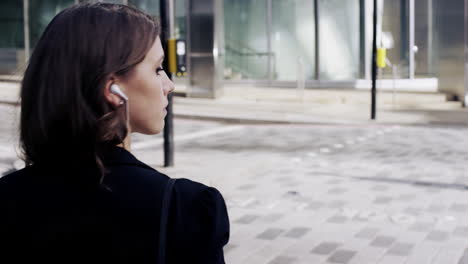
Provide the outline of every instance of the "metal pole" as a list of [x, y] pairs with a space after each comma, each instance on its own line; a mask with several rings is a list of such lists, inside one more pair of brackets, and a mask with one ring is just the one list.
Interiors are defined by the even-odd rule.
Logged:
[[464, 34], [464, 58], [465, 62], [464, 75], [464, 92], [465, 96], [463, 101], [465, 109], [468, 105], [468, 31], [466, 30], [468, 27], [468, 0], [465, 0], [464, 23], [464, 29], [465, 27]]
[[409, 52], [409, 75], [410, 79], [414, 79], [415, 71], [415, 54], [414, 50], [415, 44], [415, 4], [414, 0], [409, 0]]
[[359, 63], [360, 65], [359, 74], [361, 78], [366, 76], [365, 75], [366, 70], [365, 63], [365, 54], [367, 53], [366, 46], [366, 29], [365, 24], [366, 26], [365, 20], [366, 22], [365, 16], [366, 18], [366, 12], [365, 0], [359, 0], [359, 11], [360, 17], [359, 21], [360, 35], [360, 59]]
[[191, 35], [190, 35], [192, 31], [191, 28], [191, 1], [189, 0], [184, 0], [185, 2], [185, 14], [186, 18], [185, 20], [186, 34], [185, 38], [186, 42], [186, 69], [187, 75], [186, 90], [186, 94], [189, 98], [190, 97], [192, 93], [192, 84], [193, 76], [189, 73], [191, 73], [192, 64], [191, 59], [192, 53], [189, 47], [191, 47]]
[[432, 75], [434, 71], [433, 68], [433, 61], [434, 63], [433, 56], [433, 39], [434, 23], [434, 19], [433, 0], [428, 0], [428, 26], [427, 53], [428, 74]]
[[25, 59], [25, 63], [27, 63], [29, 59], [30, 55], [30, 42], [29, 23], [29, 0], [23, 0], [23, 13], [24, 33], [24, 47], [25, 51], [24, 53]]
[[398, 78], [397, 73], [397, 65], [392, 65], [393, 80], [392, 99], [392, 105], [393, 109], [395, 109], [396, 97], [396, 79]]
[[[164, 62], [164, 69], [166, 69], [166, 73], [172, 81], [172, 73], [169, 72], [168, 48], [168, 39], [173, 38], [174, 26], [174, 9], [173, 0], [160, 0], [161, 24], [162, 29], [161, 34], [161, 41], [166, 55]], [[169, 167], [174, 166], [174, 147], [173, 124], [173, 105], [172, 94], [168, 94], [168, 99], [167, 114], [165, 118], [164, 135], [164, 166]]]
[[319, 5], [318, 1], [320, 0], [315, 0], [314, 3], [314, 14], [315, 26], [314, 24], [315, 30], [315, 79], [317, 80], [321, 79], [319, 78], [320, 70], [320, 43], [319, 16]]
[[365, 70], [364, 71], [364, 75], [365, 79], [369, 80], [372, 78], [371, 73], [372, 63], [371, 59], [372, 53], [370, 55], [369, 53], [372, 49], [372, 20], [373, 12], [372, 14], [373, 9], [372, 2], [374, 0], [365, 0], [364, 3], [364, 9], [365, 7], [364, 16], [365, 14], [364, 23], [365, 23], [364, 28], [364, 55], [364, 66]]
[[371, 100], [371, 119], [375, 121], [376, 115], [376, 88], [377, 66], [376, 56], [377, 50], [377, 0], [373, 0], [374, 4], [373, 9], [374, 7], [373, 18], [373, 42], [372, 63], [372, 81]]
[[274, 73], [273, 68], [277, 66], [272, 64], [277, 62], [273, 62], [272, 57], [273, 52], [272, 51], [272, 2], [271, 0], [267, 0], [266, 2], [267, 8], [266, 24], [267, 36], [267, 45], [268, 57], [267, 61], [268, 65], [268, 85], [271, 86], [273, 82], [273, 75], [275, 72]]

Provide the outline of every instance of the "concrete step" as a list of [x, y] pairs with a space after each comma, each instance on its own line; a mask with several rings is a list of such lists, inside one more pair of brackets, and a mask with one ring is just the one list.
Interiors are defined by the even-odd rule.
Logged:
[[[229, 112], [248, 112], [252, 114], [258, 114], [259, 112], [282, 113], [295, 113], [326, 114], [330, 111], [336, 111], [344, 113], [351, 111], [361, 112], [370, 109], [370, 103], [354, 104], [344, 104], [340, 103], [324, 104], [312, 102], [258, 101], [224, 97], [217, 99], [198, 99], [189, 98], [175, 97], [175, 101], [178, 105], [182, 105], [190, 107], [194, 106], [201, 110]], [[430, 103], [390, 104], [377, 103], [377, 108], [381, 110], [441, 110], [463, 110], [462, 103], [454, 101], [440, 103]]]
[[431, 103], [413, 104], [415, 103], [399, 104], [393, 105], [389, 104], [385, 104], [382, 108], [384, 109], [391, 110], [391, 109], [398, 110], [459, 110], [463, 108], [463, 104], [461, 102], [455, 101], [446, 101], [448, 102], [438, 103]]
[[14, 82], [18, 83], [21, 82], [22, 78], [22, 76], [18, 75], [0, 75], [0, 81], [3, 82]]
[[[313, 103], [249, 101], [238, 99], [209, 99], [174, 97], [174, 113], [176, 117], [229, 120], [233, 122], [250, 122], [311, 123], [363, 124], [370, 122], [370, 105], [344, 104], [319, 104]], [[377, 121], [381, 123], [404, 124], [437, 124], [468, 125], [468, 109], [460, 108], [456, 103], [452, 103], [446, 104], [432, 104], [414, 105], [410, 107], [386, 105], [378, 105], [377, 110]], [[456, 109], [449, 109], [450, 106]]]
[[[240, 98], [248, 100], [259, 101], [306, 102], [329, 104], [330, 103], [335, 104], [339, 103], [344, 104], [370, 104], [371, 97], [369, 91], [362, 90], [334, 89], [308, 89], [300, 90], [296, 89], [252, 87], [224, 87], [224, 97], [231, 98]], [[396, 92], [378, 91], [377, 98], [379, 104], [393, 104], [405, 106], [417, 105], [436, 104], [444, 103], [453, 98], [453, 96], [444, 93], [420, 92]]]

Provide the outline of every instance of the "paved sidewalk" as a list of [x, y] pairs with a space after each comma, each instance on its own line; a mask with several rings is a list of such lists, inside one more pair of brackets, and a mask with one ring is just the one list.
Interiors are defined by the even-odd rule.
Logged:
[[380, 264], [468, 264], [468, 155], [468, 129], [460, 127], [395, 126], [382, 124], [365, 125], [234, 124], [228, 125], [208, 120], [205, 128], [201, 121], [177, 120], [193, 130], [183, 132], [191, 135], [200, 130], [225, 128], [225, 132], [176, 141], [176, 168], [161, 168], [157, 158], [161, 156], [159, 146], [141, 144], [134, 152], [139, 158], [171, 176], [191, 178], [219, 188], [226, 199], [231, 220], [231, 241], [225, 249], [227, 263], [240, 264], [303, 264], [307, 263]]

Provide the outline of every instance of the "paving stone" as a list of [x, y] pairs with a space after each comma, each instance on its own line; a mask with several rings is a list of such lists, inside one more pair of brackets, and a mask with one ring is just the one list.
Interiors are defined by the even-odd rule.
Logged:
[[327, 220], [327, 222], [332, 223], [338, 224], [342, 224], [346, 222], [349, 219], [345, 216], [340, 215], [336, 215], [334, 216], [333, 216]]
[[278, 221], [284, 217], [284, 214], [278, 213], [273, 213], [271, 214], [265, 215], [261, 220], [271, 223]]
[[311, 210], [316, 210], [324, 206], [326, 204], [322, 202], [310, 202], [308, 206], [305, 208]]
[[237, 223], [245, 224], [249, 224], [251, 223], [255, 220], [259, 218], [259, 217], [260, 216], [256, 215], [247, 214], [236, 220], [234, 221]]
[[391, 202], [392, 201], [392, 197], [384, 196], [378, 196], [380, 197], [376, 197], [373, 203], [378, 204], [386, 204]]
[[339, 208], [345, 205], [346, 205], [346, 201], [340, 200], [333, 200], [335, 201], [331, 201], [328, 205], [329, 208]]
[[291, 264], [296, 263], [296, 261], [297, 259], [293, 257], [283, 256], [277, 256], [271, 261], [267, 263], [270, 264]]
[[468, 211], [468, 204], [462, 203], [455, 203], [451, 205], [449, 209], [455, 212], [462, 213], [464, 213]]
[[374, 238], [379, 231], [379, 229], [377, 228], [371, 228], [367, 227], [363, 229], [360, 232], [355, 235], [356, 238], [369, 239], [370, 239]]
[[449, 233], [444, 231], [436, 230], [434, 230], [430, 232], [426, 238], [427, 240], [438, 241], [442, 241], [446, 240], [449, 236]]
[[458, 226], [454, 229], [453, 234], [454, 236], [465, 237], [467, 237], [468, 239], [468, 226]]
[[356, 253], [355, 251], [347, 250], [338, 250], [329, 257], [327, 261], [331, 263], [336, 263], [345, 264], [347, 263], [353, 258]]
[[275, 239], [277, 237], [282, 233], [285, 231], [283, 229], [275, 228], [269, 228], [257, 236], [258, 239], [271, 240]]
[[285, 235], [286, 237], [295, 238], [299, 238], [303, 236], [309, 232], [310, 230], [310, 228], [302, 227], [297, 227], [288, 231]]
[[315, 254], [324, 255], [328, 255], [332, 253], [334, 251], [341, 245], [340, 243], [330, 242], [323, 242], [314, 248], [311, 252]]
[[388, 250], [388, 254], [392, 255], [405, 256], [409, 255], [414, 247], [414, 244], [407, 243], [403, 243], [397, 242]]
[[433, 223], [425, 222], [415, 222], [409, 229], [410, 231], [419, 232], [426, 232], [430, 231], [433, 227], [434, 225]]
[[394, 237], [386, 236], [377, 236], [370, 244], [370, 246], [379, 247], [385, 248], [390, 246], [395, 242], [395, 238]]

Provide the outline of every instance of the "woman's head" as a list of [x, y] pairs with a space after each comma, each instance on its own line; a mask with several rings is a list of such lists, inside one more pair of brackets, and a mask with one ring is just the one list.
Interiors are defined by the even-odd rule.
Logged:
[[125, 102], [121, 97], [109, 92], [109, 88], [112, 84], [117, 85], [129, 99], [130, 115], [130, 127], [133, 132], [137, 132], [145, 134], [153, 134], [158, 133], [163, 129], [166, 112], [166, 107], [168, 103], [167, 96], [174, 88], [173, 84], [169, 79], [161, 67], [164, 59], [164, 50], [158, 37], [147, 53], [144, 59], [125, 75], [121, 76], [113, 76], [107, 80], [104, 91], [106, 97], [108, 101], [117, 106]]
[[158, 23], [148, 15], [134, 8], [122, 5], [99, 3], [75, 5], [59, 13], [46, 28], [35, 48], [24, 76], [21, 91], [21, 106], [20, 139], [27, 164], [45, 161], [70, 163], [74, 160], [80, 161], [92, 159], [96, 161], [98, 166], [102, 167], [100, 156], [107, 146], [116, 145], [122, 142], [129, 132], [126, 126], [125, 107], [120, 104], [121, 98], [110, 92], [110, 86], [116, 83], [129, 98], [130, 113], [130, 129], [135, 132], [152, 134], [160, 132], [164, 124], [164, 108], [167, 103], [166, 95], [173, 89], [173, 85], [164, 73], [157, 68], [161, 67], [163, 52], [159, 38], [160, 29]]

